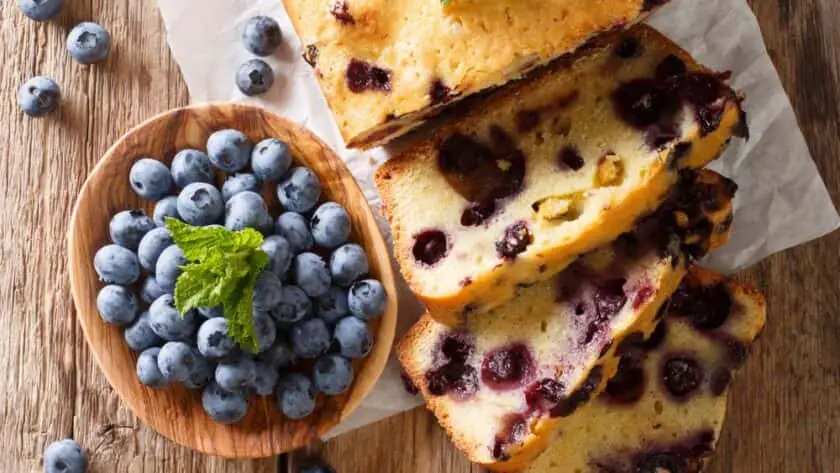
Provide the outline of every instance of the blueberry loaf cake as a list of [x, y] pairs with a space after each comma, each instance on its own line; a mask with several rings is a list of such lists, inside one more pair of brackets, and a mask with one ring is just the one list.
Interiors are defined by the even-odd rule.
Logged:
[[763, 295], [751, 286], [727, 279], [713, 272], [694, 267], [674, 296], [667, 314], [652, 336], [646, 342], [628, 340], [622, 347], [623, 355], [619, 372], [609, 383], [604, 393], [564, 423], [558, 439], [544, 453], [525, 469], [523, 473], [606, 473], [662, 472], [699, 473], [714, 449], [726, 414], [726, 396], [733, 372], [743, 363], [751, 345], [765, 326], [766, 309]]
[[612, 241], [658, 207], [677, 178], [679, 169], [700, 167], [719, 155], [732, 135], [744, 132], [739, 97], [725, 83], [726, 75], [709, 72], [661, 34], [644, 25], [601, 37], [571, 62], [543, 69], [531, 79], [500, 89], [465, 116], [408, 145], [405, 151], [378, 169], [376, 181], [395, 240], [395, 253], [406, 280], [437, 321], [456, 326], [467, 313], [483, 313], [513, 298], [516, 287], [551, 277], [584, 253]]
[[662, 305], [677, 288], [691, 260], [726, 240], [731, 214], [732, 182], [706, 170], [698, 172], [686, 171], [668, 202], [634, 231], [585, 256], [553, 278], [520, 289], [520, 294], [512, 301], [495, 309], [486, 317], [469, 317], [463, 327], [453, 329], [425, 315], [401, 342], [397, 350], [407, 375], [426, 398], [427, 404], [458, 446], [471, 460], [489, 468], [503, 471], [523, 467], [546, 448], [563, 421], [600, 392], [619, 367], [618, 346], [630, 333], [652, 333]]
[[667, 0], [554, 0], [550, 2], [511, 0], [476, 1], [400, 0], [284, 0], [285, 7], [303, 44], [305, 58], [313, 68], [348, 146], [368, 148], [398, 136], [419, 125], [449, 103], [483, 90], [506, 83], [545, 63], [574, 50], [598, 33], [631, 24]]

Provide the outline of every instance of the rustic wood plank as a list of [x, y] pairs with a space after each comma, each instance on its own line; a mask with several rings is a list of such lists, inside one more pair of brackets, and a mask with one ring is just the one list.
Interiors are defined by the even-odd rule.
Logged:
[[[188, 103], [188, 94], [165, 43], [165, 33], [154, 2], [142, 0], [92, 0], [85, 2], [65, 2], [67, 7], [57, 22], [39, 24], [26, 19], [11, 0], [0, 5], [0, 52], [2, 59], [0, 114], [4, 120], [0, 132], [0, 183], [2, 194], [0, 209], [10, 224], [0, 226], [0, 368], [4, 382], [0, 384], [0, 442], [6, 450], [0, 458], [0, 472], [42, 472], [41, 457], [45, 445], [58, 438], [74, 437], [91, 452], [91, 471], [144, 473], [178, 471], [272, 473], [277, 471], [276, 461], [231, 462], [204, 456], [173, 444], [139, 423], [117, 398], [94, 363], [74, 316], [66, 265], [65, 236], [71, 208], [81, 184], [101, 155], [127, 128], [160, 111]], [[65, 35], [76, 22], [91, 19], [101, 23], [111, 31], [115, 46], [108, 64], [88, 67], [72, 63], [64, 48]], [[60, 113], [41, 120], [28, 119], [16, 108], [16, 92], [23, 81], [36, 74], [50, 75], [60, 82], [64, 95]]]
[[[736, 381], [730, 401], [730, 413], [717, 456], [709, 469], [710, 473], [774, 473], [794, 471], [840, 472], [840, 396], [836, 395], [840, 380], [840, 319], [835, 312], [840, 303], [840, 294], [837, 290], [837, 269], [840, 265], [840, 234], [836, 234], [775, 256], [740, 275], [766, 291], [769, 303], [768, 327], [746, 367]], [[840, 15], [840, 4], [831, 0], [749, 0], [760, 21], [770, 53], [793, 103], [812, 152], [835, 202], [840, 202], [840, 85], [840, 31], [835, 24]], [[285, 465], [290, 473], [312, 455], [320, 455], [340, 473], [368, 471], [458, 473], [478, 471], [450, 443], [431, 415], [419, 409], [359, 430], [289, 458]]]

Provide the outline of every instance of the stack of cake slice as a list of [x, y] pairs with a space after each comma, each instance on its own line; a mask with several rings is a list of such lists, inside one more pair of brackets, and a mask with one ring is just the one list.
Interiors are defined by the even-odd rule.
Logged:
[[[726, 242], [732, 221], [733, 182], [703, 167], [722, 153], [731, 138], [748, 136], [740, 96], [727, 85], [728, 75], [707, 70], [661, 34], [646, 26], [629, 26], [663, 0], [595, 0], [600, 5], [577, 9], [574, 1], [408, 1], [348, 0], [322, 3], [285, 0], [341, 130], [351, 146], [373, 146], [407, 131], [448, 101], [496, 87], [465, 102], [431, 130], [415, 133], [375, 175], [403, 276], [428, 311], [397, 347], [404, 368], [458, 448], [472, 461], [498, 471], [571, 472], [699, 471], [714, 445], [722, 422], [724, 395], [733, 371], [764, 322], [763, 301], [757, 292], [692, 266], [695, 261]], [[618, 419], [613, 433], [604, 418]], [[650, 405], [660, 410], [650, 422]], [[535, 68], [526, 78], [505, 83]], [[672, 422], [682, 414], [692, 422]]]

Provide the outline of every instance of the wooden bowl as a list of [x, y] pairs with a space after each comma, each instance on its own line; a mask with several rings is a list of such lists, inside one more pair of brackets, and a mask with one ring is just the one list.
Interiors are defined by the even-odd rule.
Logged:
[[[169, 111], [151, 119], [128, 132], [107, 151], [84, 184], [73, 211], [68, 237], [71, 288], [80, 324], [96, 361], [118, 395], [141, 420], [163, 435], [178, 443], [204, 453], [231, 458], [255, 458], [272, 456], [298, 448], [316, 439], [349, 415], [369, 392], [383, 371], [393, 344], [398, 307], [393, 273], [388, 251], [373, 214], [356, 182], [337, 155], [308, 130], [260, 108], [235, 104], [206, 104]], [[369, 357], [355, 363], [356, 380], [347, 394], [330, 398], [319, 395], [317, 412], [303, 421], [290, 421], [277, 411], [274, 398], [253, 398], [249, 412], [240, 424], [228, 426], [215, 423], [203, 412], [199, 391], [189, 391], [177, 385], [160, 390], [147, 388], [139, 382], [135, 374], [136, 356], [125, 343], [121, 329], [102, 322], [94, 301], [102, 285], [92, 266], [95, 251], [109, 243], [109, 221], [114, 214], [125, 209], [143, 208], [151, 215], [154, 203], [143, 201], [130, 189], [128, 175], [133, 162], [140, 157], [152, 157], [168, 164], [178, 150], [186, 148], [204, 149], [209, 134], [223, 128], [234, 128], [242, 131], [254, 142], [270, 137], [280, 138], [290, 146], [296, 163], [311, 168], [319, 177], [325, 190], [322, 198], [338, 202], [348, 210], [353, 224], [353, 240], [359, 242], [368, 252], [372, 275], [384, 284], [389, 297], [386, 313], [371, 325], [376, 340]], [[267, 183], [265, 195], [274, 216], [279, 211], [271, 182]]]

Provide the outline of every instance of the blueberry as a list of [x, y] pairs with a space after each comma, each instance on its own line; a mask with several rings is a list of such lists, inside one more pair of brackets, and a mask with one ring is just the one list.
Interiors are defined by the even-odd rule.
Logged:
[[138, 280], [140, 275], [140, 266], [136, 255], [128, 249], [118, 245], [111, 244], [100, 248], [95, 255], [94, 260], [94, 267], [101, 281], [107, 284], [115, 284], [128, 285], [132, 284]]
[[294, 363], [295, 358], [291, 347], [285, 341], [277, 339], [275, 343], [265, 351], [258, 355], [258, 360], [271, 366], [278, 370], [289, 366]]
[[250, 191], [261, 195], [262, 191], [263, 183], [257, 178], [255, 174], [249, 173], [236, 173], [236, 174], [227, 178], [222, 187], [222, 196], [225, 202], [229, 201], [233, 196], [246, 191]]
[[291, 252], [296, 254], [310, 249], [314, 246], [314, 241], [307, 222], [304, 216], [295, 212], [285, 212], [279, 216], [275, 224], [275, 233], [285, 238], [288, 242], [290, 246]]
[[44, 456], [44, 467], [46, 473], [85, 473], [87, 466], [87, 458], [86, 454], [76, 442], [70, 439], [64, 439], [51, 444], [46, 448]]
[[18, 0], [18, 5], [22, 12], [29, 18], [36, 21], [45, 21], [53, 18], [59, 14], [64, 5], [64, 0]]
[[216, 365], [212, 363], [208, 360], [199, 356], [198, 361], [188, 379], [183, 381], [182, 382], [183, 386], [192, 390], [202, 389], [213, 381]]
[[340, 348], [340, 353], [345, 357], [353, 359], [365, 357], [371, 350], [373, 343], [373, 338], [367, 325], [364, 321], [352, 316], [340, 320], [336, 326], [334, 332], [334, 337]]
[[157, 284], [165, 291], [169, 293], [173, 292], [175, 287], [176, 282], [182, 271], [181, 267], [189, 263], [182, 250], [176, 245], [172, 244], [161, 253], [157, 261], [155, 272]]
[[251, 59], [240, 65], [236, 73], [235, 80], [238, 88], [245, 96], [255, 96], [263, 94], [270, 90], [274, 83], [274, 73], [270, 65], [260, 59]]
[[260, 248], [268, 255], [269, 260], [264, 269], [272, 273], [279, 278], [283, 276], [290, 267], [292, 259], [292, 255], [289, 242], [282, 236], [274, 235], [266, 238]]
[[40, 117], [57, 109], [59, 105], [61, 94], [60, 88], [54, 80], [43, 76], [37, 76], [30, 79], [23, 84], [19, 90], [18, 97], [18, 105], [26, 114], [32, 117]]
[[291, 332], [291, 340], [293, 352], [298, 356], [305, 359], [314, 359], [326, 353], [330, 347], [331, 341], [331, 335], [329, 330], [324, 321], [316, 318], [316, 319], [305, 320], [293, 326]]
[[215, 376], [216, 383], [224, 389], [231, 391], [241, 391], [246, 389], [253, 384], [256, 376], [256, 366], [254, 360], [247, 356], [241, 356], [233, 360], [222, 362], [216, 367]]
[[171, 173], [176, 186], [182, 189], [188, 185], [194, 183], [213, 183], [213, 172], [212, 165], [209, 158], [204, 152], [193, 149], [185, 149], [178, 152], [174, 157], [171, 164]]
[[327, 395], [334, 396], [339, 395], [347, 391], [353, 382], [353, 367], [348, 359], [338, 355], [327, 355], [317, 359], [313, 371], [313, 379], [315, 388]]
[[[140, 241], [137, 250], [138, 259], [142, 267], [150, 273], [155, 273], [157, 262], [163, 251], [173, 244], [174, 241], [169, 230], [165, 227], [156, 227], [146, 233]], [[149, 218], [149, 222], [154, 224]]]
[[348, 305], [351, 313], [355, 316], [363, 320], [369, 320], [380, 316], [384, 310], [387, 300], [387, 295], [383, 286], [379, 281], [372, 279], [366, 279], [358, 282], [352, 285], [348, 294]]
[[191, 225], [202, 226], [213, 224], [219, 221], [224, 213], [224, 202], [221, 194], [217, 188], [210, 184], [204, 183], [194, 183], [186, 186], [181, 192], [178, 197], [177, 206], [178, 213], [183, 220]]
[[197, 351], [185, 342], [177, 341], [169, 341], [161, 347], [158, 357], [158, 366], [161, 373], [169, 382], [188, 382], [196, 369], [201, 364], [206, 362]]
[[156, 299], [149, 309], [150, 323], [153, 332], [165, 340], [171, 341], [186, 340], [192, 336], [196, 328], [195, 312], [191, 311], [182, 316], [175, 307], [173, 295], [166, 294]]
[[316, 244], [324, 248], [333, 249], [346, 242], [350, 235], [351, 225], [349, 217], [344, 208], [335, 202], [327, 202], [318, 207], [311, 219], [311, 231]]
[[365, 250], [359, 245], [354, 243], [350, 243], [341, 246], [334, 251], [330, 257], [329, 266], [333, 283], [342, 287], [348, 287], [359, 278], [369, 272], [369, 266]]
[[67, 38], [67, 48], [72, 58], [82, 64], [90, 64], [103, 61], [107, 58], [110, 50], [110, 35], [104, 28], [97, 24], [89, 22], [82, 22], [72, 29]]
[[255, 176], [263, 181], [278, 181], [290, 169], [292, 161], [291, 153], [287, 144], [275, 138], [270, 138], [262, 141], [257, 144], [254, 149], [251, 156], [251, 165]]
[[262, 352], [270, 348], [274, 343], [277, 338], [277, 329], [274, 321], [267, 313], [259, 312], [254, 313], [254, 326], [259, 347], [257, 352]]
[[205, 411], [211, 419], [218, 423], [227, 424], [233, 424], [238, 422], [244, 418], [247, 413], [249, 406], [249, 402], [247, 396], [243, 393], [231, 392], [223, 389], [216, 383], [210, 383], [204, 390], [202, 394], [202, 405]]
[[255, 16], [248, 20], [243, 31], [242, 39], [246, 49], [254, 55], [264, 57], [273, 54], [281, 44], [283, 39], [280, 27], [274, 19], [264, 16]]
[[145, 278], [140, 291], [141, 299], [144, 303], [149, 304], [153, 303], [158, 298], [168, 292], [159, 286], [154, 275], [150, 275]]
[[207, 319], [218, 318], [225, 317], [221, 306], [215, 306], [217, 307], [201, 308], [198, 309], [198, 313]]
[[248, 228], [259, 228], [261, 224], [270, 218], [267, 207], [261, 195], [250, 191], [246, 191], [235, 195], [226, 203], [224, 208], [225, 216], [225, 228], [232, 231], [238, 231]]
[[302, 167], [295, 167], [284, 177], [277, 187], [277, 195], [280, 202], [285, 210], [301, 213], [305, 213], [313, 209], [319, 200], [321, 192], [321, 185], [319, 179], [310, 169]]
[[260, 396], [269, 396], [273, 394], [276, 388], [279, 376], [278, 370], [271, 365], [257, 360], [256, 365], [256, 376], [253, 385], [255, 393]]
[[298, 255], [294, 260], [292, 266], [292, 271], [294, 283], [302, 289], [311, 297], [317, 297], [327, 292], [331, 284], [331, 277], [325, 261], [319, 256], [310, 252], [306, 252]]
[[131, 349], [138, 352], [143, 351], [149, 348], [162, 345], [164, 341], [152, 330], [150, 318], [148, 311], [144, 311], [132, 324], [124, 330], [124, 337], [127, 344]]
[[209, 138], [207, 144], [207, 151], [210, 159], [214, 166], [226, 172], [235, 172], [240, 170], [247, 166], [249, 160], [253, 145], [243, 133], [239, 131], [230, 129], [225, 129], [213, 133]]
[[324, 464], [314, 464], [303, 467], [300, 471], [300, 473], [335, 473], [335, 470], [328, 465]]
[[132, 189], [142, 198], [146, 200], [157, 200], [161, 199], [167, 195], [172, 187], [173, 183], [172, 176], [169, 169], [162, 162], [149, 158], [142, 158], [133, 164], [129, 174], [129, 179]]
[[279, 278], [271, 272], [263, 272], [257, 279], [254, 286], [253, 297], [253, 307], [255, 311], [269, 311], [275, 308], [280, 303], [282, 295], [282, 284]]
[[225, 359], [237, 352], [237, 345], [229, 334], [227, 322], [224, 318], [210, 318], [200, 325], [197, 336], [197, 348], [202, 355], [210, 359]]
[[136, 366], [136, 374], [141, 383], [152, 388], [159, 389], [166, 387], [169, 383], [166, 377], [162, 374], [158, 365], [158, 361], [161, 348], [157, 347], [151, 347], [146, 349], [139, 355]]
[[165, 226], [165, 218], [169, 217], [180, 220], [180, 216], [177, 210], [177, 196], [167, 196], [156, 203], [153, 213], [153, 219], [157, 226]]
[[140, 242], [144, 235], [156, 227], [154, 221], [146, 215], [143, 210], [138, 209], [134, 210], [128, 210], [117, 213], [111, 220], [109, 225], [109, 229], [111, 240], [117, 244], [133, 251], [137, 250]]
[[317, 316], [323, 320], [328, 324], [334, 324], [349, 314], [347, 299], [347, 291], [337, 286], [332, 286], [326, 293], [316, 298], [315, 303]]
[[278, 406], [285, 416], [293, 420], [299, 420], [308, 416], [314, 412], [316, 396], [311, 380], [305, 376], [297, 373], [292, 373], [282, 377], [278, 383], [277, 398]]
[[303, 290], [296, 286], [290, 285], [286, 285], [282, 288], [280, 304], [269, 312], [278, 323], [295, 323], [305, 319], [311, 316], [313, 312], [313, 307], [312, 302]]
[[127, 325], [133, 322], [137, 314], [138, 306], [137, 296], [134, 293], [123, 286], [117, 285], [107, 285], [100, 290], [97, 296], [96, 302], [97, 308], [102, 319], [109, 324], [120, 325]]

